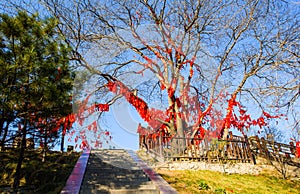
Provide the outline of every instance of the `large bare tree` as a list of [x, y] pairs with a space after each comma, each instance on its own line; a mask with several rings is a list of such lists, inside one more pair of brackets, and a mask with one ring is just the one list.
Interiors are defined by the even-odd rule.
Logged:
[[[272, 112], [271, 108], [288, 108], [297, 106], [299, 94], [299, 50], [297, 46], [299, 39], [299, 5], [277, 1], [214, 1], [196, 0], [194, 1], [84, 1], [68, 3], [56, 1], [44, 1], [47, 7], [61, 22], [61, 32], [67, 36], [67, 41], [74, 47], [74, 57], [82, 65], [103, 77], [102, 81], [103, 85], [110, 81], [120, 80], [129, 87], [130, 81], [125, 78], [132, 78], [133, 73], [141, 73], [133, 77], [138, 77], [145, 68], [155, 75], [156, 79], [139, 87], [139, 93], [148, 102], [161, 94], [162, 99], [166, 104], [166, 108], [172, 107], [173, 117], [166, 123], [162, 120], [172, 131], [177, 131], [179, 135], [183, 137], [183, 131], [190, 127], [183, 118], [189, 116], [185, 111], [190, 109], [181, 107], [175, 102], [178, 98], [181, 104], [188, 106], [188, 100], [185, 94], [198, 97], [197, 102], [204, 107], [194, 113], [198, 115], [192, 125], [203, 125], [206, 115], [213, 111], [212, 106], [224, 106], [224, 111], [222, 117], [231, 116], [226, 101], [220, 99], [220, 95], [226, 91], [243, 104], [257, 107], [265, 111]], [[98, 48], [100, 56], [104, 51], [115, 54], [115, 58], [109, 61], [100, 60], [91, 64], [84, 54], [92, 48]], [[225, 123], [225, 130], [224, 137], [230, 125]], [[141, 71], [131, 71], [134, 66]], [[162, 91], [158, 86], [167, 88]]]
[[[208, 130], [217, 132], [226, 137], [229, 129], [234, 127], [242, 131], [254, 124], [262, 126], [266, 125], [264, 119], [269, 119], [282, 113], [294, 115], [294, 128], [299, 130], [299, 96], [300, 88], [299, 77], [300, 73], [299, 62], [299, 4], [294, 2], [267, 0], [250, 0], [246, 1], [234, 0], [229, 1], [187, 0], [182, 1], [172, 0], [144, 0], [98, 1], [88, 0], [78, 1], [44, 0], [40, 3], [47, 8], [50, 14], [58, 18], [60, 22], [60, 30], [66, 37], [66, 41], [73, 47], [73, 57], [80, 70], [83, 67], [97, 77], [97, 85], [94, 89], [100, 94], [102, 102], [111, 104], [126, 93], [120, 92], [121, 88], [129, 93], [138, 88], [138, 101], [150, 103], [159, 100], [163, 105], [165, 116], [152, 117], [166, 127], [173, 133], [183, 136], [187, 132], [191, 132], [194, 136], [201, 126]], [[132, 82], [141, 78], [146, 74], [151, 75], [151, 80], [136, 85]], [[114, 83], [118, 91], [114, 91], [115, 95], [111, 95], [107, 88], [108, 83]], [[258, 115], [261, 119], [249, 118], [243, 109], [248, 109], [250, 113]], [[87, 85], [80, 85], [89, 75], [83, 74], [78, 81], [80, 88]], [[139, 111], [140, 115], [148, 112]]]

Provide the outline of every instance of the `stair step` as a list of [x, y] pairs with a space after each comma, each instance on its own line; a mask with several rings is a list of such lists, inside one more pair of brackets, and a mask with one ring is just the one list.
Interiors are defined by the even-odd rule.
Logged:
[[130, 181], [122, 180], [124, 181], [116, 180], [112, 180], [114, 181], [108, 180], [104, 180], [104, 179], [102, 180], [90, 180], [85, 182], [88, 184], [96, 184], [109, 185], [113, 184], [114, 185], [130, 185], [139, 184], [143, 184], [150, 181], [143, 180], [145, 181]]
[[113, 185], [114, 184], [110, 185], [92, 184], [94, 185], [84, 186], [83, 185], [82, 189], [88, 191], [86, 190], [102, 191], [106, 190], [107, 191], [112, 191], [123, 190], [121, 191], [128, 190], [157, 190], [157, 188], [156, 186], [152, 184], [148, 184], [132, 185], [125, 185], [121, 186]]
[[90, 185], [92, 184], [109, 185], [115, 185], [120, 186], [129, 185], [129, 186], [133, 185], [137, 185], [144, 184], [151, 181], [146, 180], [131, 180], [133, 181], [125, 180], [107, 180], [103, 179], [101, 180], [90, 180], [86, 181], [86, 184]]
[[110, 190], [110, 192], [108, 193], [113, 194], [160, 194], [160, 192], [156, 189], [122, 189], [118, 190]]
[[110, 177], [121, 176], [125, 176], [129, 178], [129, 177], [131, 178], [139, 177], [143, 177], [147, 176], [142, 172], [138, 173], [122, 172], [121, 173], [119, 172], [107, 172], [97, 171], [99, 172], [95, 171], [86, 171], [87, 176], [90, 175], [98, 175], [100, 177], [106, 177], [106, 176]]
[[85, 170], [88, 171], [103, 172], [111, 172], [126, 173], [143, 173], [143, 171], [141, 170], [134, 170], [130, 169], [116, 168], [118, 167], [112, 168], [106, 168], [99, 166], [100, 167], [94, 166], [90, 166]]
[[96, 180], [110, 182], [117, 181], [122, 182], [126, 181], [131, 182], [129, 181], [133, 182], [131, 181], [145, 182], [149, 181], [149, 178], [148, 177], [132, 178], [113, 177], [114, 178], [110, 177], [103, 177], [99, 178], [95, 177], [87, 177], [83, 180], [90, 181], [98, 181]]
[[80, 192], [81, 194], [98, 193], [133, 194], [159, 194], [160, 192], [158, 188], [149, 178], [130, 156], [127, 151], [123, 150], [93, 150], [90, 155], [88, 163], [86, 169]]
[[92, 173], [87, 172], [85, 173], [89, 173], [85, 176], [90, 177], [92, 177], [97, 179], [108, 178], [127, 178], [134, 179], [145, 178], [148, 177], [144, 174], [120, 174], [114, 173], [110, 174], [104, 173], [100, 173], [90, 172]]

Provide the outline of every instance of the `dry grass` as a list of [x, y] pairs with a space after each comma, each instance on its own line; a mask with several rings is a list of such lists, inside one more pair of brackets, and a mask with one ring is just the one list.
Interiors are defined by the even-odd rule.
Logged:
[[[59, 193], [65, 184], [67, 179], [79, 157], [80, 153], [68, 153], [52, 152], [47, 154], [46, 162], [42, 162], [42, 155], [40, 151], [36, 150], [26, 151], [24, 161], [22, 167], [21, 191], [24, 193]], [[9, 150], [0, 152], [0, 193], [8, 193], [13, 183], [16, 165], [17, 165], [18, 154], [17, 150]]]
[[284, 180], [280, 178], [266, 174], [258, 175], [245, 175], [231, 174], [231, 175], [210, 171], [201, 171], [179, 170], [158, 170], [157, 172], [172, 186], [180, 193], [184, 194], [203, 193], [226, 193], [257, 194], [276, 194], [274, 193], [283, 194], [293, 194], [300, 193], [300, 181]]

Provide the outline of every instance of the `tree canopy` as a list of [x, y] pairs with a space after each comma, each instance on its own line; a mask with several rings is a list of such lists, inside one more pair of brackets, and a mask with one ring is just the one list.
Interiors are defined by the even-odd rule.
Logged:
[[54, 19], [38, 20], [36, 15], [29, 16], [24, 12], [20, 12], [15, 18], [4, 14], [1, 15], [1, 21], [0, 25], [1, 33], [1, 81], [1, 125], [2, 129], [4, 125], [9, 125], [11, 121], [17, 118], [30, 120], [30, 124], [37, 128], [36, 123], [40, 119], [50, 119], [53, 117], [61, 117], [65, 116], [71, 112], [70, 103], [73, 76], [70, 70], [68, 54], [70, 50], [64, 43], [55, 30], [58, 22]]
[[[268, 120], [281, 117], [287, 113], [299, 114], [298, 108], [299, 94], [299, 47], [299, 5], [290, 2], [280, 1], [241, 1], [237, 0], [227, 1], [188, 0], [184, 1], [98, 1], [60, 2], [48, 0], [44, 4], [60, 21], [60, 29], [66, 36], [69, 43], [74, 50], [74, 58], [78, 59], [79, 65], [85, 67], [94, 75], [98, 75], [99, 79], [94, 90], [100, 95], [99, 100], [110, 105], [122, 96], [134, 106], [140, 115], [155, 132], [159, 128], [166, 128], [172, 133], [182, 136], [189, 133], [193, 134], [202, 130], [212, 135], [209, 131], [216, 132], [214, 136], [226, 136], [228, 130], [235, 128], [246, 134], [254, 126], [261, 128], [268, 126]], [[146, 74], [154, 75], [147, 82], [134, 84]], [[152, 101], [160, 101], [163, 107], [149, 107]], [[138, 88], [138, 96], [133, 95], [134, 90]], [[107, 89], [116, 95], [107, 94]], [[297, 119], [293, 126], [297, 128]]]
[[[0, 86], [0, 131], [0, 135], [2, 138], [2, 144], [17, 136], [22, 138], [19, 161], [16, 172], [14, 188], [19, 185], [19, 175], [26, 143], [26, 139], [29, 135], [38, 137], [41, 144], [47, 144], [51, 138], [58, 136], [52, 136], [58, 133], [60, 123], [58, 121], [62, 119], [71, 113], [71, 99], [70, 99], [74, 76], [71, 71], [69, 64], [69, 58], [70, 48], [64, 43], [63, 38], [56, 30], [57, 20], [52, 18], [44, 19], [38, 19], [38, 15], [29, 15], [25, 12], [19, 12], [16, 16], [12, 16], [5, 14], [0, 14], [0, 46], [0, 69], [1, 67], [0, 77], [1, 81]], [[16, 124], [19, 128], [14, 130], [12, 124]], [[8, 139], [6, 134], [10, 134]]]
[[[180, 136], [205, 132], [209, 136], [226, 136], [228, 130], [235, 128], [243, 133], [257, 133], [262, 128], [267, 127], [270, 120], [276, 118], [286, 119], [282, 115], [289, 117], [289, 130], [299, 131], [299, 4], [295, 2], [254, 0], [256, 1], [243, 1], [238, 0], [226, 1], [191, 0], [179, 1], [175, 0], [101, 1], [88, 0], [82, 1], [59, 1], [45, 0], [40, 3], [48, 9], [47, 14], [52, 15], [59, 20], [59, 30], [66, 36], [66, 41], [72, 48], [72, 56], [81, 70], [88, 70], [77, 77], [77, 84], [75, 88], [74, 100], [82, 100], [88, 96], [89, 102], [84, 101], [83, 106], [88, 109], [96, 103], [111, 105], [123, 97], [132, 104], [154, 133], [160, 127]], [[153, 102], [159, 102], [160, 106], [152, 107]], [[89, 96], [93, 93], [94, 97]]]

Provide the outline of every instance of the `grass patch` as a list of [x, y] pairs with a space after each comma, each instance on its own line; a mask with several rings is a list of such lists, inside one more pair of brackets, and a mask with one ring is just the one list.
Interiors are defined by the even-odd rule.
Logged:
[[184, 194], [205, 193], [216, 193], [220, 194], [231, 193], [252, 194], [254, 193], [259, 194], [274, 193], [283, 194], [300, 193], [300, 181], [284, 180], [267, 174], [255, 175], [246, 175], [232, 174], [230, 175], [217, 172], [209, 171], [202, 171], [180, 170], [158, 170], [157, 172], [173, 187], [180, 193]]
[[[20, 186], [22, 193], [59, 193], [64, 186], [68, 177], [72, 171], [80, 155], [80, 153], [75, 152], [71, 153], [49, 152], [47, 155], [45, 162], [42, 162], [42, 156], [41, 152], [36, 150], [26, 151], [22, 167], [21, 177], [22, 175]], [[15, 169], [17, 164], [18, 156], [18, 151], [13, 149], [9, 150], [0, 152], [0, 193], [4, 192], [8, 192], [12, 186], [15, 173]]]

